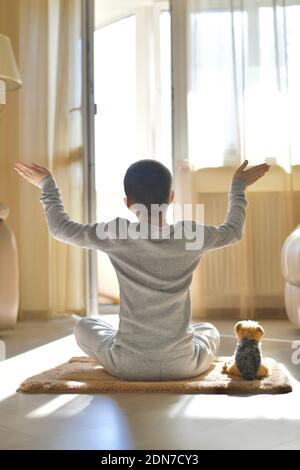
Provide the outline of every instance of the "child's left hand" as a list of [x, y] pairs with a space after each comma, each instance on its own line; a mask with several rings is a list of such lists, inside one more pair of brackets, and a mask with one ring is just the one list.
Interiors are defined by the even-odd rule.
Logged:
[[237, 178], [243, 180], [246, 184], [248, 186], [252, 184], [262, 177], [267, 173], [270, 168], [270, 165], [266, 164], [266, 163], [254, 166], [250, 168], [246, 168], [248, 164], [248, 160], [245, 160], [242, 164], [235, 172], [233, 176], [235, 178]]
[[47, 176], [50, 174], [49, 170], [46, 168], [36, 164], [28, 164], [20, 162], [15, 162], [14, 164], [14, 168], [20, 176], [21, 176], [27, 181], [36, 186], [40, 187], [39, 185], [42, 180]]

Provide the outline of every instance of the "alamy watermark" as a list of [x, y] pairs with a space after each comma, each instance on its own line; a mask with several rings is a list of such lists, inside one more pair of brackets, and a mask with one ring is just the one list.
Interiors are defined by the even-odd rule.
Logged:
[[292, 363], [295, 365], [299, 365], [300, 363], [300, 340], [296, 340], [292, 342], [292, 346], [291, 346], [293, 350], [291, 358]]
[[120, 239], [124, 240], [129, 239], [133, 240], [144, 239], [166, 239], [185, 240], [185, 250], [200, 250], [204, 244], [204, 204], [182, 204], [184, 205], [174, 203], [173, 207], [175, 220], [181, 221], [174, 224], [159, 224], [165, 218], [169, 204], [151, 204], [150, 211], [144, 204], [134, 204], [129, 208], [138, 216], [139, 222], [133, 223], [129, 223], [124, 219], [116, 219], [108, 223], [98, 224], [97, 229], [97, 235], [101, 240], [112, 239]]

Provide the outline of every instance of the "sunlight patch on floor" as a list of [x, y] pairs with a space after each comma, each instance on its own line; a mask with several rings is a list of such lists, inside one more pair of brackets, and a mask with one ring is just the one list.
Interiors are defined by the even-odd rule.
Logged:
[[0, 402], [15, 393], [21, 382], [30, 376], [37, 374], [45, 370], [56, 366], [68, 360], [73, 356], [81, 356], [83, 354], [79, 347], [77, 346], [73, 334], [26, 352], [8, 359], [0, 363], [0, 375], [1, 379], [0, 396]]
[[65, 407], [79, 395], [75, 394], [73, 395], [61, 395], [52, 399], [46, 403], [27, 414], [27, 417], [32, 418], [39, 418], [48, 416], [53, 413], [56, 412], [63, 407]]
[[294, 421], [300, 420], [300, 409], [299, 405], [300, 395], [300, 385], [289, 373], [283, 364], [279, 364], [288, 377], [293, 388], [293, 392], [286, 394], [271, 395], [267, 394], [247, 396], [229, 395], [198, 395], [184, 396], [180, 397], [177, 404], [170, 410], [169, 415], [172, 419], [180, 417], [184, 418], [203, 419], [207, 418], [212, 419], [224, 419], [229, 420], [250, 419], [248, 420], [259, 419], [278, 420], [282, 419]]

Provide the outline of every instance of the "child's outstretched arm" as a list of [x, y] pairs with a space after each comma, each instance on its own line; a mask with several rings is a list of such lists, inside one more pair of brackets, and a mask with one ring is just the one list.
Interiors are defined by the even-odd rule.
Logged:
[[236, 170], [233, 176], [229, 197], [229, 203], [227, 215], [223, 224], [218, 226], [214, 226], [206, 225], [204, 234], [204, 250], [210, 250], [235, 243], [241, 240], [246, 217], [246, 208], [248, 203], [245, 196], [246, 187], [252, 184], [263, 176], [269, 170], [270, 166], [266, 164], [259, 165], [246, 169], [248, 162], [246, 159], [241, 166]]
[[20, 162], [15, 162], [14, 167], [19, 175], [32, 184], [42, 189], [42, 193], [40, 198], [45, 214], [48, 227], [52, 237], [63, 242], [85, 248], [98, 249], [105, 251], [109, 248], [109, 239], [98, 238], [99, 232], [105, 233], [107, 224], [103, 223], [87, 224], [82, 224], [71, 221], [64, 209], [61, 194], [54, 177], [47, 168], [34, 164], [27, 164]]

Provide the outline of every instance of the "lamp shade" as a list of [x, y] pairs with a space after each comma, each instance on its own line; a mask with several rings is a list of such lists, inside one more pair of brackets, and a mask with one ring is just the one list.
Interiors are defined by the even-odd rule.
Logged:
[[14, 90], [22, 86], [22, 82], [13, 51], [10, 39], [6, 36], [0, 33], [0, 80], [4, 81], [6, 85], [6, 90]]

